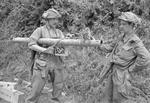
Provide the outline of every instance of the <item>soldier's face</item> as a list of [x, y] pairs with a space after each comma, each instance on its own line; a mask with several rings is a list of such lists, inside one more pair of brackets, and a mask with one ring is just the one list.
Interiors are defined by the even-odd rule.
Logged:
[[48, 20], [48, 25], [54, 27], [58, 24], [58, 19], [57, 18], [53, 18]]
[[132, 28], [132, 26], [128, 24], [128, 22], [121, 20], [120, 23], [120, 30], [124, 32], [129, 32]]

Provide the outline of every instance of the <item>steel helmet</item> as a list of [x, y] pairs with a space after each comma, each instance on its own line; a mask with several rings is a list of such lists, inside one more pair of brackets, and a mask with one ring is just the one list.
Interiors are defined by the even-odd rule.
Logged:
[[141, 18], [138, 17], [138, 16], [131, 12], [122, 12], [121, 16], [117, 17], [120, 19], [126, 21], [131, 22], [135, 24], [141, 24]]
[[52, 8], [49, 9], [43, 13], [42, 17], [45, 19], [56, 18], [60, 18], [61, 17], [60, 13], [56, 10]]

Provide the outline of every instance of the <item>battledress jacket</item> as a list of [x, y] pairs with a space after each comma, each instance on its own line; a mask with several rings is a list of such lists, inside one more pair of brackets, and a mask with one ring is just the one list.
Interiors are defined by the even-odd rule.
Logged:
[[[113, 62], [114, 64], [113, 68], [113, 72], [112, 77], [113, 83], [117, 89], [118, 92], [127, 97], [130, 93], [131, 89], [131, 85], [129, 81], [130, 75], [129, 76], [129, 71], [133, 69], [135, 66], [135, 64], [138, 57], [139, 59], [139, 61], [137, 65], [142, 67], [143, 66], [145, 67], [149, 65], [150, 63], [150, 55], [149, 51], [145, 48], [143, 43], [142, 42], [136, 34], [133, 34], [119, 41], [115, 51], [112, 57]], [[102, 49], [106, 50], [107, 52], [111, 52], [114, 47], [116, 44], [116, 42], [111, 43], [113, 44], [104, 44], [102, 47]]]
[[[34, 70], [41, 70], [41, 73], [45, 75], [48, 75], [43, 73], [46, 73], [44, 72], [48, 73], [47, 69], [48, 70], [52, 70], [51, 71], [55, 69], [56, 70], [62, 69], [62, 68], [64, 64], [62, 59], [61, 56], [57, 56], [49, 54], [37, 52], [36, 56], [35, 57]], [[62, 32], [58, 29], [56, 29], [56, 31], [53, 30], [49, 28], [45, 25], [43, 26], [42, 26], [38, 28], [34, 31], [30, 37], [30, 41], [28, 45], [30, 47], [32, 45], [38, 45], [40, 44], [37, 44], [37, 41], [41, 38], [64, 38], [64, 36]], [[49, 47], [45, 45], [40, 45], [40, 46], [47, 48]]]

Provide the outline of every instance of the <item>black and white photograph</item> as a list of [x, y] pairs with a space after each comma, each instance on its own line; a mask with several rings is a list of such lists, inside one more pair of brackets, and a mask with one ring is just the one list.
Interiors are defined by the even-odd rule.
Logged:
[[150, 103], [150, 0], [0, 0], [0, 103]]

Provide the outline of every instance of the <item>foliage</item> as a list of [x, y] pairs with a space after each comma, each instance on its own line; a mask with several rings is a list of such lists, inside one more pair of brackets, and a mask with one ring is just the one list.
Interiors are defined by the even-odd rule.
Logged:
[[[52, 7], [57, 9], [62, 15], [61, 21], [58, 26], [65, 34], [70, 33], [74, 34], [72, 38], [93, 39], [99, 39], [103, 37], [108, 43], [115, 39], [119, 36], [118, 25], [116, 18], [120, 12], [127, 11], [131, 11], [135, 13], [141, 17], [143, 22], [141, 26], [136, 31], [145, 44], [148, 49], [150, 49], [149, 43], [150, 35], [150, 13], [149, 0], [0, 0], [0, 40], [7, 40], [13, 37], [19, 36], [22, 37], [29, 37], [36, 28], [41, 25], [41, 16], [44, 11]], [[77, 94], [81, 96], [81, 101], [87, 101], [91, 100], [91, 103], [95, 101], [95, 103], [99, 102], [99, 98], [104, 84], [98, 84], [97, 80], [102, 69], [105, 63], [105, 53], [94, 47], [89, 48], [79, 47], [70, 47], [69, 49], [71, 53], [69, 57], [65, 59], [66, 63], [66, 68], [69, 74], [69, 77], [66, 82], [65, 89], [68, 94]], [[30, 62], [30, 50], [28, 49], [26, 44], [13, 44], [9, 42], [3, 41], [0, 46], [0, 60], [1, 71], [3, 71], [6, 76], [10, 76], [17, 77], [28, 80], [28, 70]], [[133, 72], [133, 77], [138, 78], [148, 78], [143, 82], [133, 81], [133, 85], [143, 90], [147, 95], [150, 94], [150, 87], [148, 86], [149, 82], [149, 76], [146, 71], [140, 71], [136, 72]]]

